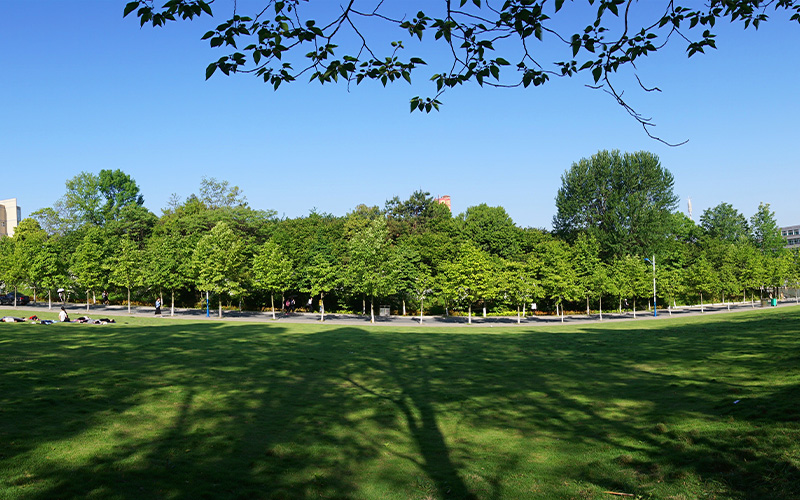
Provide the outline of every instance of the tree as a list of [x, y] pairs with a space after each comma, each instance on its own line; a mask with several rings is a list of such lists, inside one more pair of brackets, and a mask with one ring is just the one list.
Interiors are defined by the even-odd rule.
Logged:
[[272, 318], [275, 319], [274, 295], [277, 292], [284, 292], [290, 285], [292, 280], [293, 272], [291, 261], [286, 257], [278, 245], [272, 241], [267, 241], [260, 248], [258, 252], [253, 259], [253, 278], [257, 287], [270, 293], [271, 298]]
[[219, 317], [222, 318], [222, 294], [237, 295], [244, 291], [245, 270], [248, 259], [245, 253], [245, 244], [225, 222], [220, 222], [207, 234], [200, 239], [194, 251], [192, 260], [196, 275], [196, 285], [199, 290], [213, 292], [218, 294], [219, 308]]
[[144, 198], [140, 193], [139, 187], [133, 179], [122, 171], [118, 169], [114, 170], [107, 170], [105, 169], [100, 171], [97, 177], [97, 187], [99, 192], [106, 201], [100, 209], [102, 218], [105, 222], [117, 220], [123, 207], [132, 206], [142, 206], [144, 202]]
[[650, 284], [652, 283], [648, 277], [648, 269], [643, 259], [639, 256], [625, 255], [615, 259], [612, 264], [612, 289], [620, 298], [620, 313], [622, 308], [621, 306], [622, 298], [632, 298], [633, 302], [633, 314], [636, 318], [636, 298], [647, 295], [650, 290]]
[[683, 293], [685, 288], [684, 283], [684, 272], [683, 268], [664, 266], [660, 266], [657, 272], [660, 292], [666, 295], [668, 304], [668, 309], [670, 316], [672, 313], [672, 307], [676, 302], [676, 296]]
[[[422, 72], [435, 86], [432, 97], [412, 97], [411, 110], [439, 110], [441, 93], [472, 81], [482, 86], [524, 87], [545, 85], [553, 78], [585, 75], [591, 86], [608, 92], [649, 133], [652, 122], [631, 108], [613, 82], [615, 74], [626, 67], [636, 71], [636, 61], [676, 43], [685, 43], [688, 57], [716, 47], [715, 22], [726, 19], [756, 28], [766, 20], [769, 6], [800, 21], [800, 4], [794, 1], [712, 0], [701, 9], [694, 2], [664, 1], [655, 6], [648, 3], [617, 0], [570, 2], [539, 0], [495, 2], [488, 0], [438, 1], [425, 4], [426, 11], [407, 11], [404, 4], [374, 0], [347, 3], [341, 10], [326, 11], [321, 1], [290, 1], [263, 2], [250, 15], [234, 8], [229, 18], [202, 37], [213, 47], [231, 48], [232, 52], [207, 65], [206, 79], [218, 71], [225, 74], [249, 73], [276, 89], [305, 75], [321, 83], [344, 81], [349, 85], [371, 79], [386, 84], [397, 81], [411, 81], [412, 76]], [[172, 0], [158, 8], [153, 0], [133, 0], [124, 7], [125, 17], [135, 11], [141, 25], [165, 26], [168, 22], [213, 14], [209, 0]], [[414, 44], [417, 40], [433, 54], [437, 66], [426, 72], [426, 62], [416, 54], [404, 57], [405, 41]], [[370, 33], [385, 32], [396, 30], [396, 36], [375, 39]]]
[[411, 194], [407, 200], [401, 200], [396, 196], [385, 202], [384, 210], [390, 234], [393, 238], [422, 233], [429, 231], [435, 226], [449, 223], [451, 216], [450, 210], [444, 205], [438, 202], [427, 192], [417, 190]]
[[44, 247], [47, 236], [34, 219], [26, 218], [21, 221], [17, 227], [13, 236], [14, 244], [14, 253], [12, 257], [12, 271], [11, 275], [15, 278], [15, 283], [29, 285], [34, 291], [34, 302], [36, 302], [36, 295], [37, 289], [41, 284], [40, 276], [34, 273], [32, 264], [37, 260], [37, 257]]
[[419, 264], [417, 272], [410, 276], [410, 279], [407, 285], [408, 290], [420, 303], [420, 325], [423, 321], [424, 303], [425, 298], [433, 293], [435, 282], [430, 269], [426, 264]]
[[241, 207], [247, 206], [246, 198], [238, 186], [230, 187], [229, 182], [225, 180], [219, 181], [213, 177], [209, 178], [204, 176], [201, 180], [200, 191], [198, 199], [210, 209]]
[[465, 239], [470, 240], [487, 253], [505, 258], [511, 258], [519, 256], [519, 230], [503, 207], [490, 207], [484, 203], [477, 206], [469, 207], [466, 212], [459, 215], [461, 233]]
[[533, 260], [526, 261], [528, 262], [512, 261], [504, 261], [503, 269], [500, 274], [498, 281], [500, 285], [517, 308], [517, 323], [521, 324], [521, 317], [525, 315], [525, 306], [538, 295], [539, 285], [535, 277], [537, 270]]
[[320, 295], [320, 320], [324, 322], [325, 313], [324, 302], [325, 293], [327, 293], [334, 289], [339, 283], [338, 272], [337, 266], [329, 260], [329, 256], [321, 252], [314, 255], [311, 265], [307, 266], [305, 270], [307, 276], [306, 280], [308, 287], [303, 290], [309, 293], [313, 296]]
[[747, 239], [750, 231], [748, 226], [747, 219], [737, 210], [731, 205], [727, 203], [721, 203], [715, 207], [711, 208], [704, 211], [700, 218], [702, 228], [709, 237], [730, 242], [739, 242]]
[[58, 250], [57, 246], [51, 238], [44, 242], [39, 250], [30, 264], [30, 273], [33, 281], [39, 284], [39, 286], [48, 290], [48, 308], [52, 308], [51, 293], [52, 289], [56, 287], [60, 281], [64, 279], [64, 273], [63, 264], [59, 256]]
[[764, 254], [773, 254], [777, 253], [784, 248], [785, 242], [780, 233], [780, 229], [775, 218], [775, 213], [769, 210], [770, 204], [760, 203], [757, 212], [750, 218], [751, 235], [751, 239], [754, 245]]
[[370, 321], [374, 324], [374, 300], [376, 296], [386, 296], [396, 292], [398, 284], [398, 278], [396, 260], [397, 254], [393, 252], [389, 246], [388, 233], [385, 220], [381, 218], [373, 220], [364, 230], [353, 235], [348, 245], [349, 261], [346, 268], [347, 281], [355, 292], [364, 294], [370, 298]]
[[671, 213], [677, 206], [677, 197], [673, 192], [674, 179], [671, 173], [661, 166], [657, 156], [648, 152], [622, 153], [615, 151], [600, 151], [588, 159], [581, 159], [562, 175], [562, 185], [556, 196], [557, 213], [552, 221], [555, 232], [573, 243], [581, 232], [586, 232], [595, 237], [600, 245], [601, 255], [606, 259], [631, 253], [641, 255], [652, 255], [667, 244], [673, 222]]
[[146, 263], [143, 265], [146, 270], [143, 282], [148, 286], [159, 288], [159, 296], [161, 296], [161, 287], [171, 290], [171, 306], [170, 315], [174, 317], [175, 290], [188, 286], [192, 283], [192, 250], [189, 245], [190, 239], [177, 235], [169, 234], [167, 235], [149, 237], [145, 250]]
[[441, 269], [443, 287], [447, 296], [454, 297], [457, 301], [466, 302], [468, 309], [468, 323], [471, 324], [472, 314], [472, 305], [479, 300], [485, 300], [492, 292], [492, 283], [495, 271], [488, 255], [470, 243], [463, 243], [456, 258], [453, 262], [444, 262]]
[[86, 302], [87, 312], [89, 309], [89, 294], [105, 287], [107, 283], [106, 266], [108, 259], [107, 235], [103, 229], [95, 226], [90, 226], [73, 254], [72, 263], [70, 268], [77, 281], [86, 291]]
[[564, 241], [552, 238], [547, 241], [539, 250], [539, 257], [542, 261], [541, 270], [541, 281], [544, 292], [544, 296], [554, 301], [561, 314], [561, 321], [564, 322], [564, 315], [563, 302], [580, 299], [580, 291], [575, 267], [573, 263], [570, 248]]
[[687, 269], [687, 280], [690, 288], [699, 294], [701, 303], [701, 312], [704, 312], [704, 307], [703, 294], [710, 295], [719, 290], [719, 281], [717, 273], [711, 264], [703, 254]]
[[116, 170], [101, 170], [97, 175], [87, 172], [82, 172], [73, 178], [66, 181], [66, 194], [56, 202], [52, 210], [41, 210], [35, 213], [38, 219], [47, 221], [47, 226], [64, 230], [71, 230], [83, 224], [105, 225], [109, 221], [117, 220], [123, 208], [132, 205], [141, 206], [144, 200], [135, 181], [128, 175], [118, 169]]
[[112, 284], [127, 288], [127, 298], [128, 314], [131, 314], [131, 288], [139, 284], [143, 281], [142, 270], [143, 263], [142, 258], [142, 253], [136, 243], [128, 238], [121, 238], [116, 246], [109, 267], [109, 279]]
[[586, 307], [587, 315], [590, 315], [590, 305], [589, 301], [590, 297], [600, 297], [600, 317], [602, 320], [602, 295], [605, 291], [606, 286], [606, 273], [599, 255], [599, 244], [593, 235], [581, 233], [572, 248], [576, 274], [581, 292], [586, 299]]

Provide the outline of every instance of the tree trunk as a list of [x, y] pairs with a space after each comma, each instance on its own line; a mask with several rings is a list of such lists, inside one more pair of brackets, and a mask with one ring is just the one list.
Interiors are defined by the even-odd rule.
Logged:
[[37, 301], [37, 290], [35, 286], [33, 288], [34, 293], [33, 294], [33, 299], [34, 305]]
[[89, 305], [90, 307], [89, 300], [89, 292], [87, 289], [86, 298], [86, 307], [87, 313], [89, 310]]
[[272, 319], [275, 320], [276, 318], [275, 314], [274, 301], [274, 292], [271, 292], [271, 301]]
[[406, 314], [406, 302], [404, 297], [402, 300], [402, 315], [405, 316]]
[[604, 320], [603, 319], [602, 312], [602, 293], [599, 297], [599, 313], [600, 321]]
[[633, 317], [636, 318], [636, 300], [634, 296], [633, 301]]
[[520, 324], [521, 324], [520, 308], [518, 304], [517, 306], [517, 323]]
[[127, 303], [128, 309], [128, 313], [130, 316], [131, 312], [131, 307], [130, 292], [130, 288], [127, 288], [127, 292], [128, 298]]
[[703, 295], [701, 291], [700, 293], [701, 303], [701, 313], [705, 313], [704, 312]]
[[219, 310], [218, 317], [221, 318], [223, 317], [222, 309], [221, 292], [219, 295], [219, 303], [218, 301], [219, 306]]
[[468, 307], [468, 324], [471, 324], [471, 302]]
[[172, 289], [171, 292], [171, 317], [175, 316], [174, 315], [174, 289]]
[[526, 302], [523, 302], [522, 307], [522, 316], [525, 317], [526, 317]]
[[321, 318], [321, 322], [324, 322], [324, 292], [320, 292], [320, 308]]
[[485, 319], [487, 317], [487, 313], [485, 301], [484, 301], [482, 310], [483, 314], [483, 318]]
[[622, 299], [620, 295], [619, 300], [619, 313], [622, 314]]
[[374, 314], [374, 297], [371, 297], [370, 306], [371, 323], [375, 324], [374, 323], [375, 321]]
[[421, 297], [420, 312], [420, 324], [422, 324], [423, 320], [424, 301], [424, 297], [425, 296]]
[[557, 308], [560, 305], [561, 315], [561, 322], [564, 323], [564, 309], [563, 305], [560, 304], [557, 304]]
[[51, 292], [48, 288], [48, 309], [52, 309], [51, 294]]
[[590, 315], [590, 310], [589, 297], [587, 294], [586, 301], [586, 306], [587, 316]]
[[362, 296], [362, 315], [365, 315], [365, 298], [366, 297]]

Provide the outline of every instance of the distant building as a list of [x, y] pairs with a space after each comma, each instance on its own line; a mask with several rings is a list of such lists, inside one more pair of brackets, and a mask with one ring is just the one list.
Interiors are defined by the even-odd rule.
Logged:
[[0, 200], [0, 236], [8, 236], [10, 237], [14, 235], [14, 231], [22, 217], [21, 216], [21, 208], [17, 204], [17, 198], [11, 198], [13, 199]]
[[449, 195], [445, 195], [435, 199], [436, 202], [446, 205], [448, 209], [452, 212], [451, 203], [451, 198]]
[[781, 232], [782, 237], [786, 240], [786, 248], [795, 248], [800, 247], [800, 225], [794, 225], [796, 226], [782, 227]]

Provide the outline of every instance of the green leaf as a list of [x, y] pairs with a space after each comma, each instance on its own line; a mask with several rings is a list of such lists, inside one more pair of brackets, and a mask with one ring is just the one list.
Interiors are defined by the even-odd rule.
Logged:
[[593, 78], [595, 83], [598, 83], [602, 75], [603, 70], [601, 66], [596, 66], [592, 71]]
[[139, 6], [139, 1], [131, 1], [125, 6], [124, 10], [123, 17], [126, 17], [128, 15]]
[[206, 80], [207, 80], [213, 75], [217, 68], [217, 67], [216, 63], [212, 63], [207, 66], [206, 71]]

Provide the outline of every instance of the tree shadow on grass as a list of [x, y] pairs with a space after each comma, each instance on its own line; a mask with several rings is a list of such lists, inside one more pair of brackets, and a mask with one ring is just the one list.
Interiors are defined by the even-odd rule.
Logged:
[[[0, 331], [4, 363], [0, 368], [0, 468], [10, 471], [2, 485], [12, 498], [354, 498], [489, 498], [589, 496], [610, 488], [641, 494], [659, 494], [661, 487], [687, 483], [687, 495], [715, 494], [733, 498], [800, 498], [797, 462], [786, 455], [797, 448], [797, 385], [774, 385], [776, 374], [797, 377], [797, 313], [767, 318], [740, 317], [681, 324], [630, 323], [606, 330], [593, 325], [571, 333], [407, 329], [402, 331], [215, 323], [109, 328], [69, 325], [33, 330], [27, 324]], [[513, 477], [541, 475], [535, 491], [529, 478], [524, 490], [514, 488]], [[494, 436], [511, 436], [519, 442], [493, 441]], [[576, 446], [586, 451], [558, 460]], [[531, 456], [559, 463], [531, 464]], [[698, 429], [686, 428], [684, 421], [702, 424]]]

